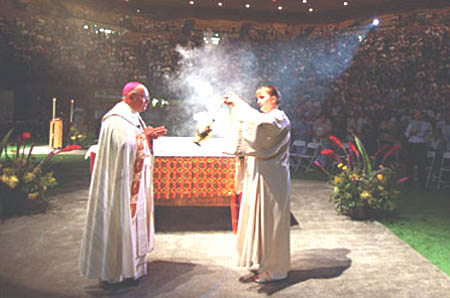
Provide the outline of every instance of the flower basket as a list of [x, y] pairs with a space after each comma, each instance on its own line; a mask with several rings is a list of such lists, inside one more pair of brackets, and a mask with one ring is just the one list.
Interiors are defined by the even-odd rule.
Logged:
[[48, 203], [46, 200], [38, 198], [36, 199], [29, 199], [28, 194], [21, 190], [17, 189], [9, 189], [5, 187], [1, 187], [0, 190], [1, 197], [0, 200], [0, 218], [4, 218], [13, 216], [18, 215], [30, 214], [37, 213], [45, 211], [48, 207]]
[[369, 211], [367, 206], [358, 206], [348, 209], [347, 214], [352, 220], [366, 220], [370, 218]]

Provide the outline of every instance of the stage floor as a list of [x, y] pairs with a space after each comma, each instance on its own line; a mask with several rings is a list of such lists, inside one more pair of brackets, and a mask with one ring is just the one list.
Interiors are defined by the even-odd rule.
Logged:
[[237, 281], [247, 272], [233, 266], [234, 235], [229, 229], [230, 215], [228, 208], [174, 207], [156, 207], [157, 234], [154, 251], [148, 255], [149, 274], [141, 279], [139, 287], [121, 290], [115, 293], [107, 292], [98, 287], [96, 280], [87, 280], [79, 275], [78, 261], [88, 193], [88, 178], [64, 189], [59, 189], [51, 198], [51, 210], [46, 214], [13, 218], [2, 223], [0, 230], [0, 298], [31, 297], [169, 297], [259, 297], [263, 294], [273, 297], [377, 297], [381, 298], [416, 297], [450, 297], [450, 278], [377, 222], [359, 222], [337, 215], [328, 199], [331, 189], [323, 182], [292, 180], [292, 212], [300, 225], [291, 229], [292, 268], [286, 281], [264, 285]]

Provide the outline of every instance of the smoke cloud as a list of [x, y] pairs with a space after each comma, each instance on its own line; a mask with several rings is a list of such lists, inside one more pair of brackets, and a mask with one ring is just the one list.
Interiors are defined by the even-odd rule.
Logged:
[[205, 46], [191, 49], [177, 46], [176, 50], [180, 55], [179, 70], [169, 81], [169, 87], [176, 97], [181, 99], [184, 111], [190, 121], [180, 125], [177, 130], [179, 135], [193, 136], [196, 127], [202, 127], [208, 124], [214, 119], [213, 130], [213, 136], [223, 136], [227, 123], [229, 112], [227, 107], [222, 105], [224, 95], [233, 92], [245, 98], [250, 98], [258, 83], [257, 74], [259, 66], [254, 54], [242, 47], [222, 46]]
[[359, 31], [351, 31], [333, 35], [333, 39], [322, 38], [312, 39], [305, 38], [287, 42], [254, 43], [242, 42], [228, 42], [214, 46], [205, 46], [194, 48], [189, 48], [177, 46], [176, 50], [180, 56], [178, 71], [168, 79], [168, 86], [176, 98], [180, 99], [184, 120], [172, 129], [175, 135], [182, 136], [194, 136], [197, 127], [203, 127], [215, 119], [213, 126], [213, 136], [223, 136], [226, 129], [229, 112], [227, 107], [222, 104], [224, 95], [233, 92], [253, 103], [254, 93], [257, 87], [263, 84], [275, 85], [281, 90], [283, 102], [282, 108], [294, 122], [303, 115], [295, 115], [297, 106], [304, 100], [320, 101], [333, 96], [332, 84], [351, 64], [352, 59], [358, 49], [360, 42], [358, 35], [366, 35], [367, 31], [363, 33]]

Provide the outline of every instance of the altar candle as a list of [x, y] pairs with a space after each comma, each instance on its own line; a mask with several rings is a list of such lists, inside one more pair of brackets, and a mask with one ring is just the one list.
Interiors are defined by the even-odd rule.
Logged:
[[53, 105], [52, 116], [52, 120], [55, 119], [56, 109], [56, 98], [53, 98]]
[[72, 123], [73, 119], [73, 113], [74, 103], [74, 99], [71, 99], [70, 102], [71, 103], [70, 108], [70, 123]]

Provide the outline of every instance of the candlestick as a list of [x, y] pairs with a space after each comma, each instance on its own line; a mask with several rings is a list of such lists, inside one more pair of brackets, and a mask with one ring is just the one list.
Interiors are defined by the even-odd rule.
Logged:
[[55, 119], [56, 109], [56, 98], [53, 98], [53, 105], [52, 116], [52, 120]]
[[74, 103], [74, 99], [71, 99], [70, 102], [71, 103], [70, 110], [70, 121], [69, 123], [71, 124], [73, 120], [73, 113]]

